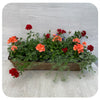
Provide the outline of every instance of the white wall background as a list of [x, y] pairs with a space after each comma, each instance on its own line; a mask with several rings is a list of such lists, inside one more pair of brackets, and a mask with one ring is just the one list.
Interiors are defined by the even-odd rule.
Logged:
[[[97, 56], [98, 56], [98, 14], [97, 10], [95, 6], [91, 4], [80, 3], [78, 4], [76, 3], [72, 4], [68, 3], [60, 4], [59, 3], [53, 4], [48, 4], [50, 3], [44, 4], [33, 4], [35, 3], [27, 4], [19, 4], [15, 3], [14, 5], [13, 3], [5, 6], [3, 10], [3, 59], [7, 59], [8, 54], [6, 48], [7, 50], [7, 41], [9, 37], [15, 35], [19, 37], [21, 36], [24, 37], [26, 36], [25, 24], [31, 24], [33, 27], [33, 31], [38, 32], [41, 34], [46, 33], [47, 33], [50, 28], [52, 31], [52, 33], [55, 33], [57, 28], [61, 28], [66, 30], [68, 33], [68, 31], [72, 31], [72, 35], [76, 29], [77, 32], [78, 30], [83, 31], [81, 30], [86, 30], [87, 34], [89, 37], [89, 39], [87, 41], [86, 39], [88, 45], [91, 44], [95, 47], [93, 53], [94, 54]], [[82, 41], [86, 40], [83, 37], [83, 39]]]

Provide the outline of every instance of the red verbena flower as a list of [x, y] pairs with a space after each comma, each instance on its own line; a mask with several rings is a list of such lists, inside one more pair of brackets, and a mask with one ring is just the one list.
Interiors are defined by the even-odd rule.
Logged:
[[83, 36], [87, 35], [86, 34], [86, 31], [82, 31], [81, 34]]
[[62, 34], [65, 33], [67, 32], [64, 30], [62, 30]]
[[62, 48], [62, 50], [65, 54], [66, 53], [68, 49], [66, 48]]
[[61, 33], [61, 29], [57, 29], [57, 32], [60, 33]]
[[91, 51], [95, 50], [93, 49], [95, 48], [91, 45], [88, 45], [87, 49]]
[[57, 29], [58, 34], [62, 34], [67, 32], [66, 31], [61, 29]]
[[47, 39], [50, 38], [50, 34], [46, 34], [45, 36]]
[[25, 29], [27, 30], [31, 30], [32, 29], [32, 25], [28, 24], [27, 24]]
[[16, 78], [19, 77], [19, 73], [16, 68], [13, 68], [9, 70], [9, 74], [10, 74]]

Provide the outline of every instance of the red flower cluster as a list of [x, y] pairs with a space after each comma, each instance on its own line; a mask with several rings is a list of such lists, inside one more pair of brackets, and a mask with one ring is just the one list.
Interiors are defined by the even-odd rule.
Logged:
[[27, 24], [25, 29], [27, 30], [31, 30], [32, 29], [32, 25], [28, 24]]
[[95, 50], [93, 49], [95, 48], [91, 45], [88, 45], [87, 49], [91, 51]]
[[62, 50], [65, 54], [66, 53], [68, 49], [66, 48], [62, 48]]
[[13, 68], [9, 70], [9, 74], [10, 74], [16, 78], [19, 77], [19, 72], [14, 68]]
[[58, 34], [62, 34], [67, 32], [66, 31], [61, 29], [57, 29]]
[[47, 39], [50, 38], [50, 34], [46, 34], [45, 36]]
[[83, 36], [87, 35], [86, 34], [86, 31], [82, 31], [81, 34]]

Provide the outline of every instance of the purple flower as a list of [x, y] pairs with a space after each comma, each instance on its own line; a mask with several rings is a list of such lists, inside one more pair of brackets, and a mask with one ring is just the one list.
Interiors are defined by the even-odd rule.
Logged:
[[61, 39], [64, 40], [64, 38]]

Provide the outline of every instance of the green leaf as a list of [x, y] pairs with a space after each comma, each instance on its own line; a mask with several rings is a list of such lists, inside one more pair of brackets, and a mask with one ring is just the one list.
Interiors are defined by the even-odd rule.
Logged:
[[88, 36], [84, 36], [87, 38], [88, 40]]

